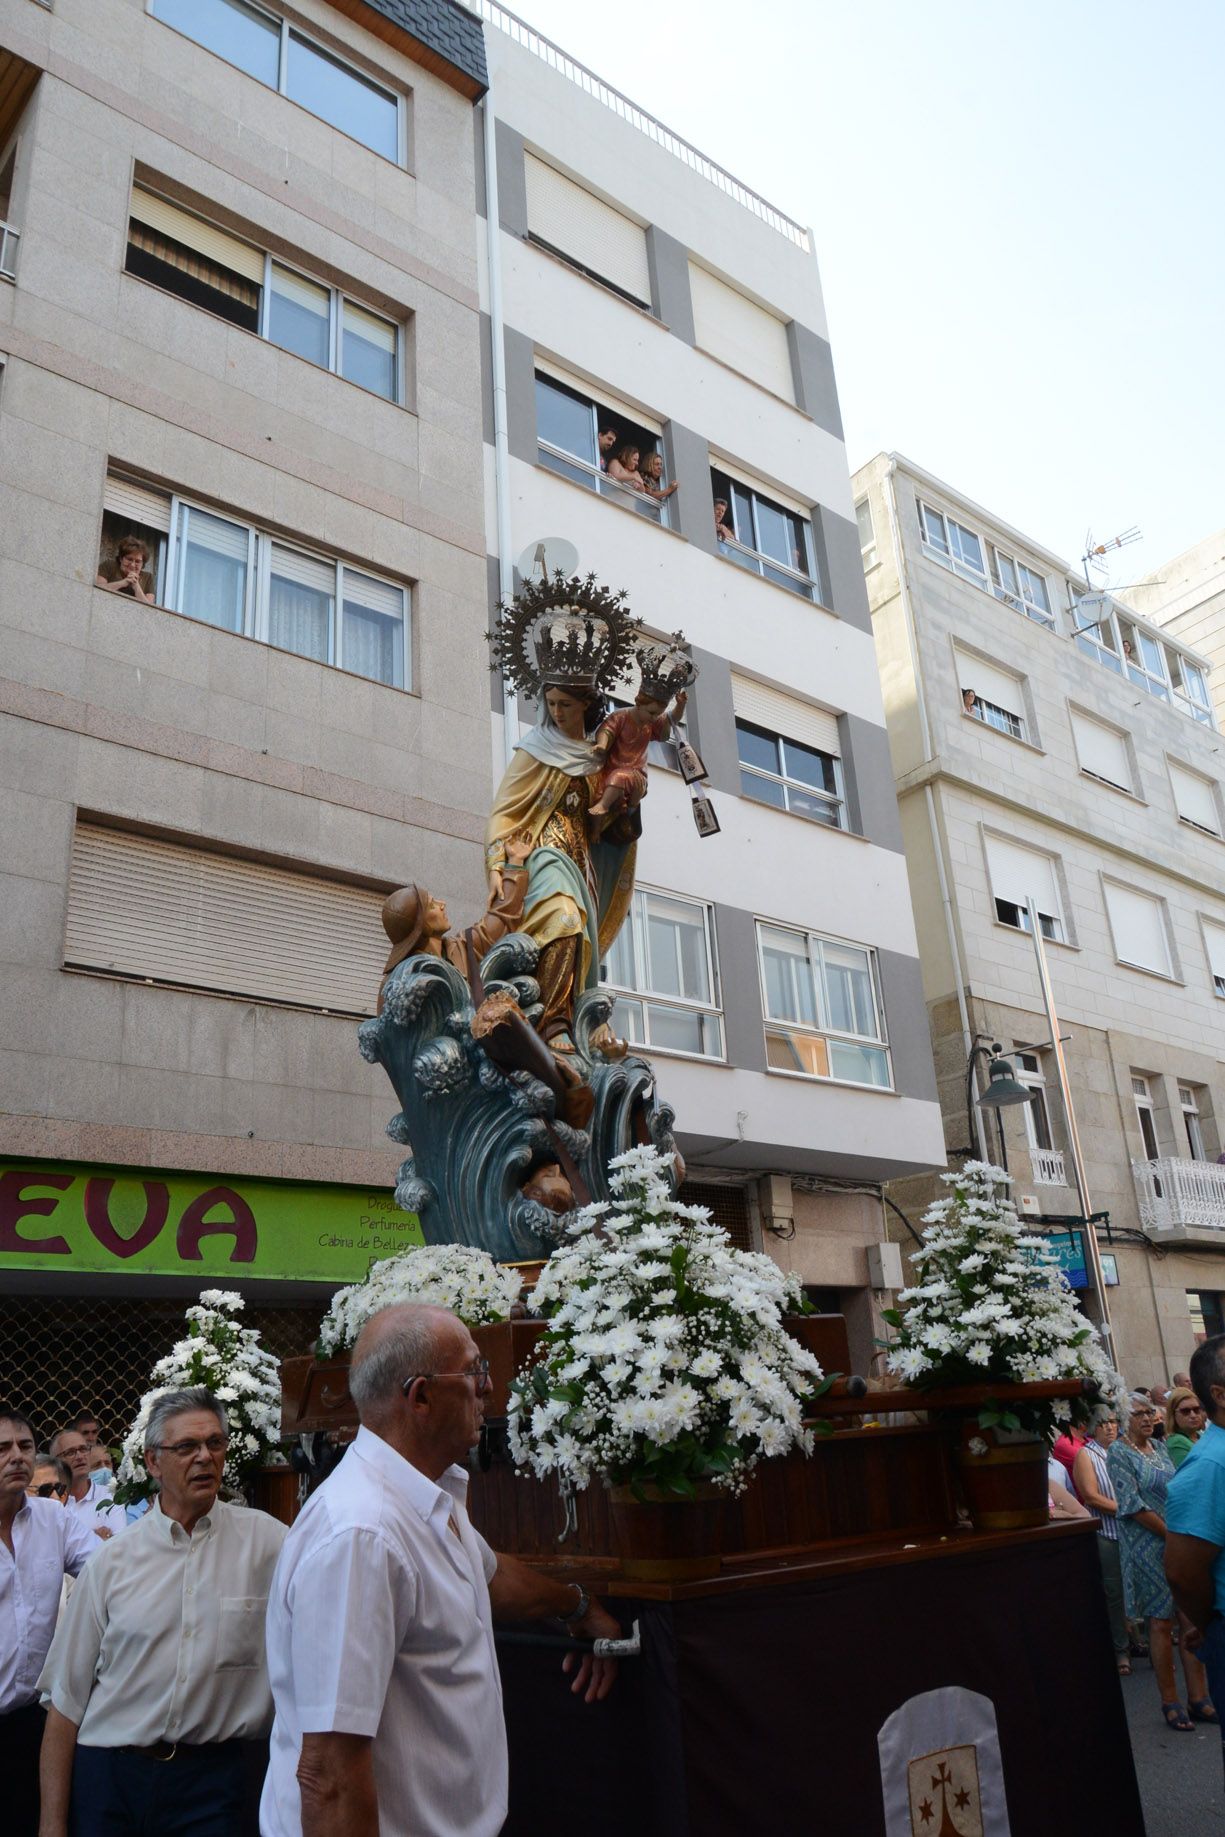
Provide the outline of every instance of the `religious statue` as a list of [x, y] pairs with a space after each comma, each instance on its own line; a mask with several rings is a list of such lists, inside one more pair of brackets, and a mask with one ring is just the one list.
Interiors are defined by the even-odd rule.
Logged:
[[484, 918], [464, 934], [451, 932], [446, 904], [415, 884], [400, 889], [388, 897], [382, 909], [382, 924], [393, 947], [384, 968], [377, 1009], [381, 1013], [386, 980], [396, 966], [414, 953], [444, 957], [466, 976], [469, 947], [475, 950], [478, 963], [499, 939], [519, 928], [527, 882], [525, 864], [534, 843], [526, 830], [508, 839], [506, 868], [491, 893]]
[[589, 812], [589, 842], [598, 840], [609, 817], [637, 809], [648, 788], [646, 765], [650, 744], [670, 738], [683, 715], [687, 701], [687, 687], [697, 674], [688, 658], [662, 647], [644, 647], [639, 654], [640, 686], [632, 707], [615, 710], [602, 721], [593, 745], [603, 761], [598, 787], [599, 795]]

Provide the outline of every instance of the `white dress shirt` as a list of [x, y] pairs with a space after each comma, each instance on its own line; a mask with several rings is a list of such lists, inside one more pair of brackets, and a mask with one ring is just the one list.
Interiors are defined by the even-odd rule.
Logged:
[[268, 1657], [276, 1713], [260, 1814], [261, 1837], [301, 1837], [301, 1804], [296, 1772], [304, 1733], [332, 1731], [372, 1737], [380, 1837], [497, 1837], [507, 1812], [507, 1748], [488, 1587], [498, 1559], [467, 1520], [465, 1472], [451, 1466], [436, 1485], [364, 1426], [337, 1469], [311, 1497], [290, 1531], [273, 1582], [268, 1614]]
[[103, 1542], [72, 1596], [51, 1645], [40, 1682], [43, 1698], [78, 1726], [78, 1741], [90, 1747], [149, 1746], [163, 1739], [195, 1744], [266, 1734], [272, 1715], [263, 1633], [269, 1586], [287, 1527], [262, 1511], [217, 1502], [189, 1534], [156, 1505], [122, 1536]]
[[37, 1681], [54, 1634], [65, 1574], [75, 1575], [104, 1547], [78, 1516], [68, 1514], [55, 1498], [28, 1497], [15, 1515], [12, 1528], [13, 1552], [0, 1540], [0, 1715], [38, 1700]]
[[92, 1531], [102, 1526], [114, 1535], [126, 1529], [127, 1523], [125, 1508], [115, 1503], [108, 1488], [102, 1487], [91, 1475], [89, 1489], [82, 1499], [77, 1500], [70, 1491], [64, 1502], [64, 1508]]

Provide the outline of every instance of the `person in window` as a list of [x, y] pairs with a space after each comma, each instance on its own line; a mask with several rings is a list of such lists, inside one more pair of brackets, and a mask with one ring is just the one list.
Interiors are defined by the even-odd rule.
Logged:
[[676, 481], [665, 486], [663, 480], [663, 458], [659, 452], [646, 454], [641, 463], [640, 474], [643, 488], [647, 495], [661, 503], [667, 500], [678, 488]]
[[727, 525], [725, 520], [728, 509], [728, 503], [726, 499], [721, 497], [716, 497], [713, 503], [714, 518], [716, 538], [721, 542], [736, 542], [735, 531]]
[[137, 600], [148, 603], [154, 603], [154, 584], [152, 575], [148, 570], [149, 548], [141, 538], [130, 534], [119, 542], [113, 562], [102, 563], [96, 577], [96, 586], [107, 591], [127, 594]]
[[617, 446], [619, 436], [617, 428], [609, 426], [600, 430], [598, 437], [599, 464], [602, 471], [607, 470], [610, 456]]
[[621, 446], [613, 458], [608, 461], [607, 472], [609, 477], [626, 488], [641, 493], [645, 490], [644, 483], [639, 471], [640, 449], [635, 445], [627, 443]]
[[963, 710], [966, 714], [976, 718], [980, 718], [976, 692], [969, 688], [963, 688], [961, 692], [963, 700]]

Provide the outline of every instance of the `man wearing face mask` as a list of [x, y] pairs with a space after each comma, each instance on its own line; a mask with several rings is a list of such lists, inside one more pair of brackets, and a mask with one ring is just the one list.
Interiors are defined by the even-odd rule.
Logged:
[[[29, 1491], [35, 1483], [36, 1442], [29, 1422], [17, 1412], [0, 1408], [0, 1769], [5, 1837], [36, 1837], [39, 1822], [38, 1753], [45, 1717], [38, 1700], [37, 1680], [53, 1636], [64, 1574], [76, 1575], [102, 1546], [80, 1519], [65, 1512], [53, 1489], [45, 1498]], [[52, 1464], [47, 1482], [52, 1488], [61, 1483]]]

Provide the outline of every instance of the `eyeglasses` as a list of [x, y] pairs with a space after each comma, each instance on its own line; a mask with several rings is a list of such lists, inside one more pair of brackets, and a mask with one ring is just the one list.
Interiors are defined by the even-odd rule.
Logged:
[[181, 1460], [189, 1460], [199, 1448], [213, 1456], [224, 1453], [228, 1446], [228, 1438], [218, 1432], [206, 1438], [185, 1439], [174, 1444], [156, 1444], [159, 1452], [170, 1454]]
[[424, 1379], [431, 1380], [454, 1379], [458, 1378], [474, 1380], [476, 1393], [481, 1394], [491, 1388], [490, 1369], [488, 1358], [480, 1358], [462, 1371], [445, 1373], [417, 1373], [403, 1380], [402, 1387], [403, 1394], [407, 1397], [413, 1384]]
[[40, 1498], [47, 1498], [54, 1495], [63, 1497], [68, 1491], [68, 1487], [60, 1482], [40, 1483], [33, 1491]]
[[1202, 1406], [1196, 1403], [1185, 1403], [1176, 1407], [1175, 1414], [1204, 1414]]

